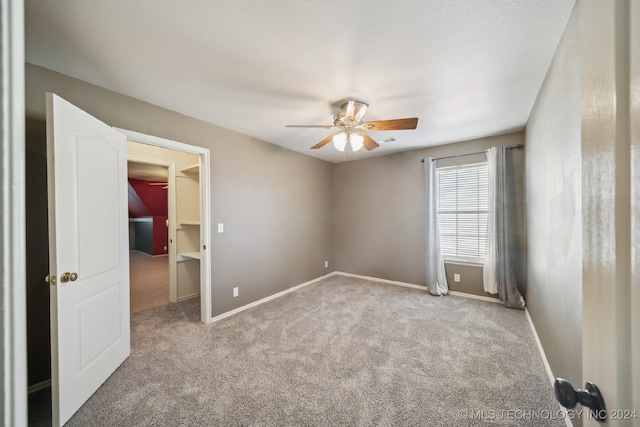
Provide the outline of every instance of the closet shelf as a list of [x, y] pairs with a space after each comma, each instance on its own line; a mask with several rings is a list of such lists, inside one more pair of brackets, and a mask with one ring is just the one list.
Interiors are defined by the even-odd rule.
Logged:
[[188, 260], [200, 260], [201, 254], [198, 250], [193, 252], [189, 252], [181, 253], [177, 255], [177, 262], [180, 262]]
[[181, 169], [181, 172], [186, 173], [197, 173], [199, 172], [200, 164], [198, 163]]
[[200, 225], [200, 221], [179, 221], [179, 224], [183, 226], [198, 226]]

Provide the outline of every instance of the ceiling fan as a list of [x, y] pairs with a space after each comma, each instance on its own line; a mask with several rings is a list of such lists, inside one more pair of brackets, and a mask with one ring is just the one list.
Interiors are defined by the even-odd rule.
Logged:
[[363, 147], [370, 151], [380, 146], [364, 131], [405, 130], [416, 129], [418, 118], [408, 118], [388, 120], [384, 120], [364, 122], [363, 119], [368, 108], [368, 104], [352, 99], [348, 99], [334, 116], [334, 125], [286, 125], [286, 127], [313, 128], [340, 129], [340, 131], [326, 138], [310, 149], [316, 149], [320, 148], [332, 141], [336, 149], [343, 152], [348, 141], [354, 153]]

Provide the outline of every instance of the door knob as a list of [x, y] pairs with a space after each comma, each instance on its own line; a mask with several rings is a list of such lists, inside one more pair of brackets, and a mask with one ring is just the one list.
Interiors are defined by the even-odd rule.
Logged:
[[574, 389], [572, 385], [566, 380], [561, 378], [556, 378], [554, 385], [555, 396], [562, 406], [570, 409], [575, 407], [578, 402], [584, 406], [590, 408], [592, 414], [596, 420], [601, 422], [605, 421], [607, 417], [607, 413], [604, 400], [597, 386], [591, 382], [587, 382], [584, 389]]
[[60, 281], [64, 283], [68, 282], [69, 281], [76, 281], [78, 277], [78, 274], [75, 272], [64, 272], [60, 277]]

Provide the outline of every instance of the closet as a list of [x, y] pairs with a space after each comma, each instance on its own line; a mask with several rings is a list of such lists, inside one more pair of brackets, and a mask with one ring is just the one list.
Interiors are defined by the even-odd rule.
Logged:
[[130, 161], [165, 165], [169, 171], [167, 182], [169, 197], [168, 219], [169, 237], [169, 250], [170, 298], [172, 302], [181, 301], [198, 296], [200, 292], [201, 268], [200, 262], [202, 246], [201, 241], [200, 219], [201, 191], [200, 164], [201, 160], [199, 155], [152, 145], [128, 141], [127, 154]]

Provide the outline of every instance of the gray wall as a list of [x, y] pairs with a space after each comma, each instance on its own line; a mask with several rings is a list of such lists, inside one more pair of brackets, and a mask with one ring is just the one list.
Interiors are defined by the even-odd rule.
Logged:
[[580, 65], [579, 34], [579, 10], [577, 5], [570, 18], [526, 127], [526, 176], [528, 242], [527, 253], [529, 293], [527, 303], [529, 311], [554, 375], [563, 377], [575, 384], [582, 384], [582, 203]]
[[[212, 281], [212, 306], [214, 315], [225, 312], [325, 274], [331, 270], [324, 267], [325, 260], [333, 266], [333, 164], [307, 156], [201, 121], [35, 66], [26, 64], [26, 107], [28, 116], [37, 119], [45, 118], [45, 93], [50, 90], [110, 125], [211, 149], [211, 224], [225, 223], [225, 233], [217, 234], [213, 226], [211, 239]], [[239, 287], [239, 297], [232, 298], [232, 287]]]
[[[491, 146], [512, 146], [526, 142], [523, 131], [490, 137], [342, 163], [335, 166], [335, 248], [336, 270], [422, 285], [425, 285], [425, 262], [424, 221], [425, 189], [423, 164], [419, 161], [426, 157], [439, 157], [483, 151]], [[512, 150], [515, 178], [517, 214], [518, 246], [522, 260], [516, 272], [521, 291], [525, 292], [524, 246], [525, 238], [523, 177], [524, 173], [524, 150]], [[482, 268], [448, 264], [446, 268], [451, 290], [483, 295]], [[439, 161], [440, 166], [486, 161], [486, 155], [478, 155]], [[453, 282], [453, 273], [461, 274], [461, 283]]]

